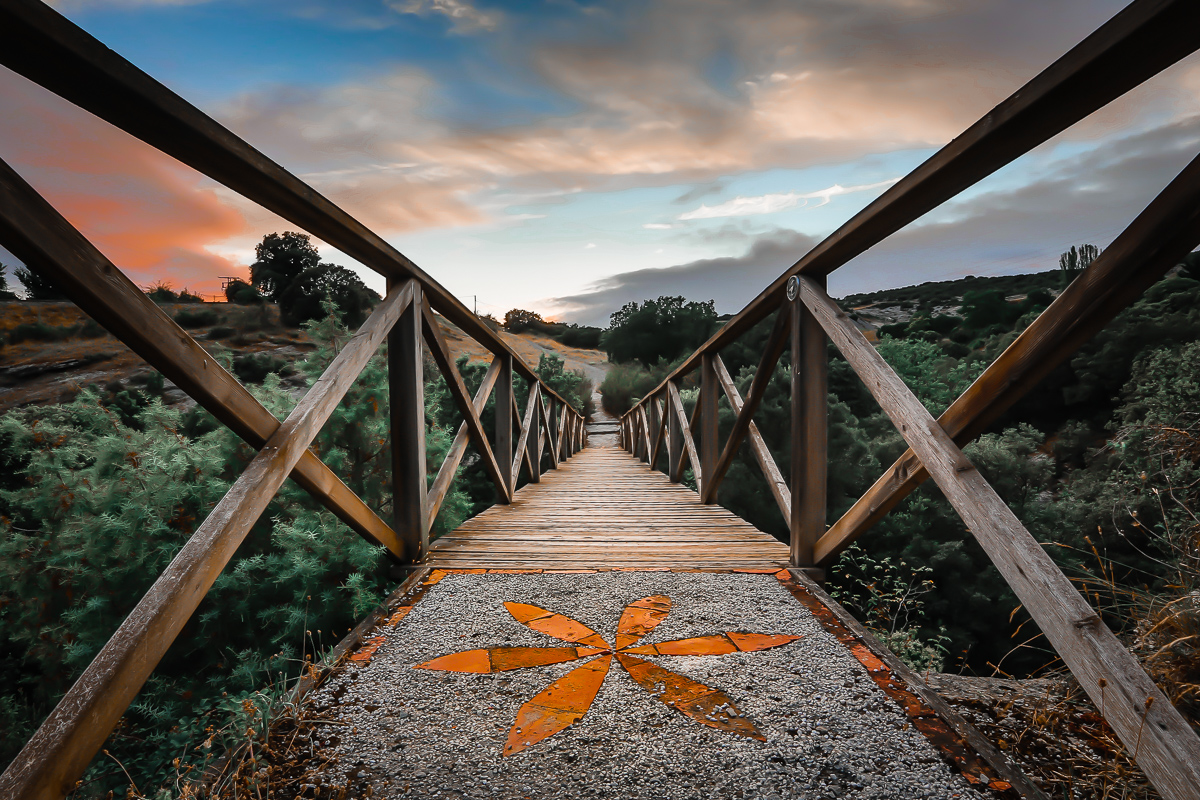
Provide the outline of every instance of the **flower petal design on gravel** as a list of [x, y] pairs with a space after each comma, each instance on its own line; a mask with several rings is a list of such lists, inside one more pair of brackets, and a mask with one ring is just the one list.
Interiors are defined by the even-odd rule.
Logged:
[[583, 658], [592, 659], [562, 676], [520, 708], [505, 744], [503, 755], [515, 754], [559, 732], [583, 718], [597, 696], [610, 669], [614, 655], [633, 680], [666, 705], [708, 727], [765, 742], [765, 738], [726, 694], [637, 656], [700, 656], [759, 651], [785, 645], [803, 637], [789, 635], [730, 632], [637, 646], [633, 646], [666, 619], [672, 606], [669, 597], [655, 594], [627, 605], [619, 621], [615, 647], [610, 647], [604, 639], [579, 621], [534, 605], [511, 602], [503, 603], [515, 620], [529, 628], [562, 641], [583, 645], [574, 647], [501, 647], [461, 651], [418, 664], [413, 668], [457, 672], [488, 674], [507, 670], [569, 662]]
[[504, 749], [504, 755], [514, 754], [562, 730], [583, 718], [599, 691], [611, 665], [612, 655], [607, 654], [592, 660], [564, 675], [520, 708]]

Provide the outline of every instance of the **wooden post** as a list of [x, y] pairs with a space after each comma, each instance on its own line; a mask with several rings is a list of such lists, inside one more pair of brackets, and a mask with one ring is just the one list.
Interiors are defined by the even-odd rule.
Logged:
[[530, 385], [529, 402], [532, 407], [532, 416], [528, 417], [530, 425], [529, 433], [526, 442], [526, 450], [530, 472], [529, 479], [530, 483], [540, 483], [542, 447], [542, 436], [543, 430], [541, 417], [540, 384], [535, 378]]
[[552, 468], [557, 468], [559, 448], [559, 430], [557, 421], [559, 416], [555, 398], [551, 396], [546, 398], [546, 416], [548, 447], [548, 451], [551, 455], [551, 464]]
[[502, 352], [496, 356], [500, 366], [495, 407], [495, 455], [500, 464], [506, 466], [504, 473], [507, 495], [506, 499], [510, 502], [515, 488], [511, 468], [513, 457], [513, 442], [512, 437], [514, 408], [512, 392], [513, 366], [512, 356]]
[[650, 432], [651, 452], [647, 454], [648, 461], [651, 469], [656, 469], [656, 465], [658, 448], [657, 442], [661, 423], [661, 418], [657, 401], [653, 395], [647, 395], [647, 416]]
[[[798, 568], [815, 568], [814, 545], [825, 530], [827, 466], [827, 359], [825, 334], [820, 324], [800, 299], [799, 278], [789, 281], [787, 291], [793, 316], [791, 331], [792, 381], [791, 390], [791, 422], [792, 438], [790, 483], [791, 493], [790, 518], [791, 563]], [[813, 574], [818, 581], [822, 576]]]
[[683, 440], [679, 417], [671, 409], [670, 385], [665, 393], [665, 403], [664, 412], [667, 416], [668, 424], [667, 440], [668, 448], [668, 476], [671, 482], [678, 482], [680, 478], [680, 465], [682, 460]]
[[[697, 481], [699, 493], [704, 497], [706, 484], [714, 473], [720, 453], [720, 444], [718, 440], [718, 402], [721, 390], [716, 374], [712, 353], [706, 352], [702, 355], [701, 370], [701, 384], [698, 405], [699, 412], [697, 425], [692, 437], [698, 437], [699, 454], [703, 479]], [[709, 499], [715, 504], [715, 496]]]
[[388, 336], [388, 366], [390, 401], [390, 425], [393, 487], [393, 527], [404, 544], [408, 563], [420, 563], [427, 554], [425, 429], [422, 337], [421, 288], [415, 285], [413, 302], [406, 308]]

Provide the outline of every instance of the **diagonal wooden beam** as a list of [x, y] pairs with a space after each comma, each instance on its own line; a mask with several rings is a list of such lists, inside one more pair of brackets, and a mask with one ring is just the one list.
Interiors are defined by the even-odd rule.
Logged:
[[[1111, 320], [1185, 257], [1200, 241], [1200, 157], [1196, 158], [1162, 191], [1089, 267], [1054, 300], [939, 418], [939, 422], [960, 447], [974, 439]], [[815, 555], [817, 563], [827, 567], [837, 555], [883, 517], [929, 476], [912, 449], [907, 450], [816, 543]]]
[[[698, 403], [694, 406], [690, 420], [681, 415], [674, 415], [680, 426], [681, 431], [681, 446], [678, 460], [675, 464], [676, 476], [675, 481], [682, 480], [683, 467], [685, 460], [692, 458], [686, 447], [686, 440], [683, 439], [683, 432], [686, 430], [689, 434], [696, 424], [700, 411], [700, 407]], [[668, 401], [671, 402], [671, 396], [668, 390]], [[678, 395], [678, 390], [676, 387], [676, 395]]]
[[[786, 522], [790, 523], [791, 515], [790, 489], [755, 423], [751, 421], [748, 427], [747, 436], [756, 459], [766, 479], [771, 492]], [[714, 366], [723, 390], [735, 412], [740, 414], [744, 403], [735, 384], [718, 355], [714, 359]]]
[[552, 401], [548, 402], [544, 395], [540, 397], [540, 410], [543, 430], [545, 431], [545, 437], [548, 441], [549, 446], [545, 448], [550, 456], [551, 464], [551, 469], [557, 469], [558, 465], [558, 459], [555, 450], [555, 444], [554, 437], [551, 435], [553, 431], [552, 422], [552, 415], [549, 409], [552, 405]]
[[1165, 798], [1195, 800], [1200, 794], [1200, 739], [1043, 549], [945, 431], [839, 307], [813, 279], [801, 277], [800, 296], [922, 462], [961, 518], [1146, 775]]
[[651, 468], [656, 469], [661, 449], [662, 443], [664, 442], [668, 425], [668, 415], [666, 407], [659, 409], [659, 402], [657, 398], [649, 398], [656, 413], [656, 418], [658, 422], [653, 438], [653, 449], [650, 461]]
[[556, 459], [558, 463], [565, 459], [570, 457], [569, 443], [565, 440], [569, 438], [569, 407], [562, 405], [557, 411], [555, 425], [557, 431], [557, 435], [555, 439], [555, 447]]
[[[455, 438], [442, 463], [427, 496], [427, 504], [428, 526], [431, 528], [460, 465], [469, 443], [469, 429], [465, 421], [458, 428]], [[500, 376], [503, 356], [496, 356], [492, 361], [472, 402], [477, 413], [482, 413], [497, 381]]]
[[672, 408], [680, 423], [680, 427], [684, 445], [684, 450], [691, 464], [697, 485], [702, 486], [702, 475], [699, 455], [691, 433], [691, 426], [688, 422], [677, 387], [672, 383], [667, 385]]
[[426, 302], [422, 306], [424, 334], [434, 360], [445, 377], [450, 393], [467, 425], [471, 440], [482, 459], [486, 471], [496, 487], [502, 503], [507, 503], [510, 499], [507, 493], [507, 483], [488, 440], [478, 412], [474, 407], [471, 397], [463, 380], [455, 365], [439, 326], [431, 308]]
[[5, 66], [264, 207], [393, 280], [418, 279], [434, 308], [495, 354], [513, 355], [515, 368], [529, 379], [537, 379], [536, 371], [518, 357], [511, 347], [444, 287], [377, 234], [242, 139], [44, 3], [28, 0], [0, 0], [0, 62]]
[[754, 414], [761, 403], [767, 386], [773, 376], [776, 363], [789, 341], [788, 337], [791, 327], [791, 312], [783, 305], [778, 312], [751, 384], [745, 404], [737, 415], [733, 428], [715, 465], [703, 486], [702, 502], [716, 503], [717, 491], [745, 436]]
[[246, 468], [28, 742], [0, 778], [0, 797], [23, 799], [61, 797], [73, 791], [77, 780], [275, 494], [412, 298], [413, 283], [407, 281], [384, 299]]
[[650, 421], [646, 409], [646, 405], [638, 405], [637, 412], [639, 421], [641, 445], [644, 451], [644, 460], [649, 464], [651, 458], [653, 447], [651, 439]]
[[529, 438], [535, 423], [534, 415], [538, 407], [537, 394], [539, 384], [535, 382], [530, 387], [525, 413], [520, 425], [516, 456], [511, 467], [512, 485], [515, 487], [522, 458], [524, 458], [529, 470], [531, 482], [537, 482], [537, 466], [530, 455]]
[[[6, 163], [0, 160], [0, 242], [17, 257], [55, 279], [68, 298], [251, 446], [258, 449], [279, 429], [279, 421], [185, 331], [134, 284]], [[317, 500], [362, 537], [389, 550], [396, 558], [404, 556], [404, 547], [393, 529], [352, 492], [311, 450], [302, 455], [291, 477]]]

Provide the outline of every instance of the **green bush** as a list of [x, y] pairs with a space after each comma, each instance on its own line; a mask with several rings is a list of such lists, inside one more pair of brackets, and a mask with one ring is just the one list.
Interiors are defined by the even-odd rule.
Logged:
[[204, 309], [195, 311], [183, 310], [177, 313], [174, 318], [177, 323], [182, 327], [188, 329], [207, 327], [215, 325], [220, 321], [220, 317], [215, 310]]
[[251, 353], [236, 357], [233, 362], [232, 372], [244, 383], [261, 383], [270, 374], [285, 371], [286, 361], [266, 353]]
[[16, 326], [9, 332], [9, 342], [15, 344], [27, 341], [59, 341], [69, 338], [74, 329], [73, 327], [52, 326], [41, 322], [23, 323]]
[[234, 336], [237, 332], [234, 328], [227, 326], [216, 326], [211, 329], [207, 335], [207, 338], [211, 340], [217, 340], [226, 339]]

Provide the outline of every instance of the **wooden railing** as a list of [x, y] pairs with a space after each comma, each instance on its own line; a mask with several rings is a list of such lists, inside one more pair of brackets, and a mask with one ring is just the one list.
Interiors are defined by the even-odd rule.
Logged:
[[[271, 160], [37, 0], [0, 0], [0, 62], [303, 228], [387, 277], [387, 296], [282, 423], [9, 166], [0, 160], [0, 245], [56, 281], [68, 297], [259, 452], [0, 778], [0, 798], [59, 798], [68, 793], [285, 479], [290, 476], [362, 537], [386, 548], [394, 559], [416, 565], [426, 557], [430, 530], [469, 445], [474, 447], [502, 503], [510, 502], [520, 474], [537, 483], [545, 461], [551, 469], [586, 445], [585, 420], [498, 336], [450, 293], [382, 239]], [[393, 489], [391, 525], [365, 504], [308, 447], [353, 382], [385, 339], [387, 343]], [[464, 420], [432, 484], [426, 477], [423, 349], [429, 349]], [[475, 396], [471, 397], [444, 339], [435, 310], [493, 353], [493, 360]], [[494, 438], [487, 438], [480, 415], [491, 396], [496, 396]], [[528, 400], [522, 414], [516, 407], [514, 373], [529, 382]]]
[[[721, 482], [743, 443], [747, 443], [789, 528], [792, 565], [819, 575], [852, 543], [927, 478], [931, 476], [1159, 792], [1172, 800], [1200, 798], [1200, 739], [960, 450], [1200, 243], [1200, 157], [1189, 164], [936, 421], [825, 291], [825, 277], [896, 231], [1200, 47], [1200, 5], [1191, 0], [1137, 0], [1041, 73], [801, 258], [621, 418], [621, 444], [657, 470], [666, 451], [665, 472], [677, 482], [687, 462], [704, 503], [715, 503]], [[827, 344], [831, 340], [861, 378], [910, 447], [840, 519], [826, 528], [827, 412]], [[785, 479], [753, 419], [782, 352], [791, 348], [790, 481]], [[746, 398], [742, 398], [721, 360], [720, 350], [772, 314], [776, 316]], [[679, 393], [681, 379], [698, 370], [699, 396], [689, 419]], [[724, 444], [718, 438], [718, 405], [723, 394], [736, 418]]]

